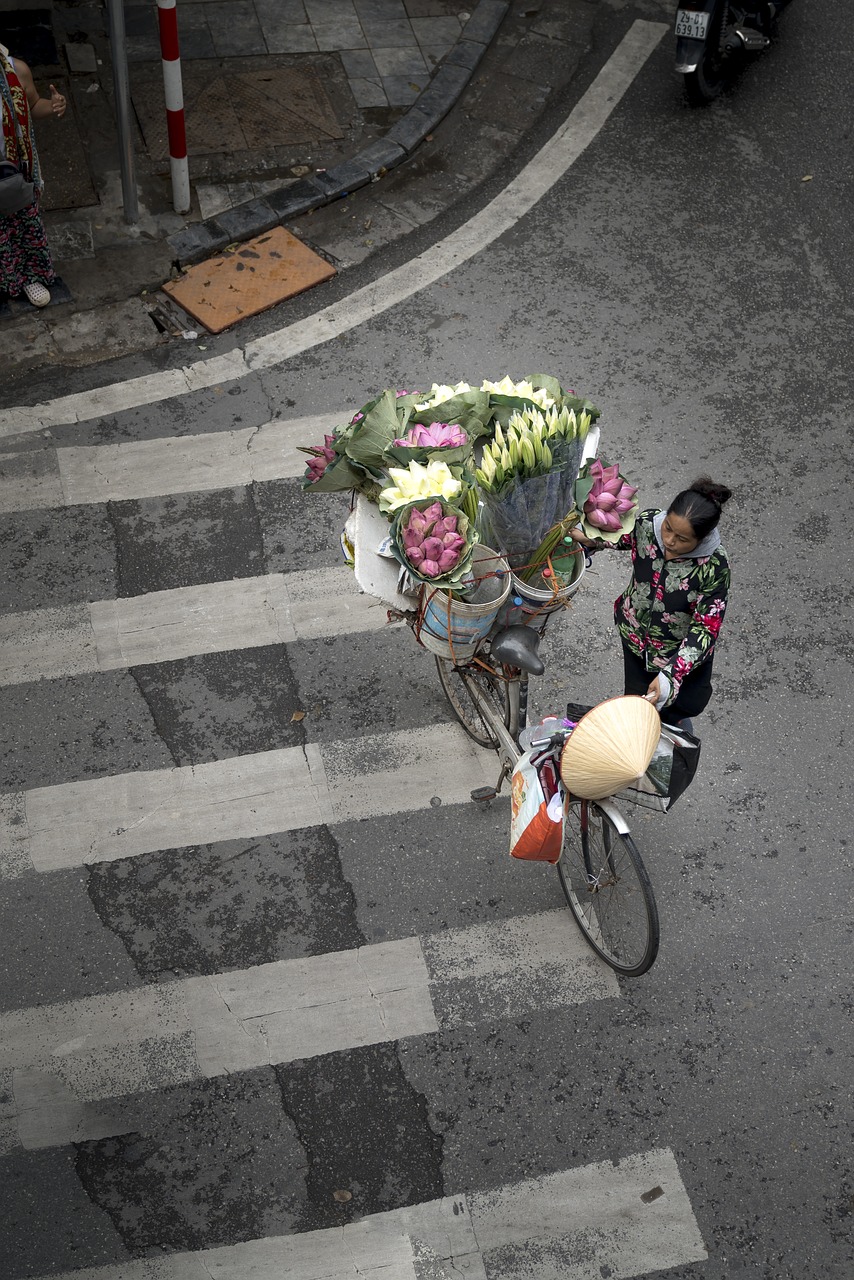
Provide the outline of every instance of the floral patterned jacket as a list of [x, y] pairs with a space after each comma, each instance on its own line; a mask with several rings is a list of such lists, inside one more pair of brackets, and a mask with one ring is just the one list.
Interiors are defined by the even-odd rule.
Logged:
[[667, 703], [673, 703], [686, 676], [698, 665], [711, 659], [726, 608], [730, 577], [729, 561], [716, 528], [689, 554], [666, 561], [660, 533], [665, 511], [646, 510], [639, 513], [633, 531], [623, 536], [615, 545], [632, 553], [633, 578], [614, 604], [615, 621], [624, 644], [642, 660], [649, 672], [664, 671], [673, 685]]

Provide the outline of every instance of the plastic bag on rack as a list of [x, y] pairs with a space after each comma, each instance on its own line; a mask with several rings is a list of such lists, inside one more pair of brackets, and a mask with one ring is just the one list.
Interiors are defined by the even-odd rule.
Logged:
[[535, 750], [522, 755], [514, 768], [511, 777], [511, 816], [510, 853], [514, 858], [556, 863], [561, 855], [564, 825], [564, 792], [559, 780], [552, 753]]

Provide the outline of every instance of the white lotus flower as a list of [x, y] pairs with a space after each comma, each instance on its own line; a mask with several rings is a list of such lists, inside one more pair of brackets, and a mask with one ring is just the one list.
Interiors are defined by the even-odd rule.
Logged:
[[407, 468], [389, 468], [389, 476], [395, 483], [380, 492], [380, 501], [386, 511], [393, 511], [404, 505], [423, 498], [436, 497], [449, 501], [461, 493], [462, 483], [452, 474], [446, 462], [434, 460], [425, 465], [412, 461]]
[[513, 382], [508, 375], [498, 382], [484, 380], [480, 389], [487, 392], [492, 392], [503, 395], [523, 397], [533, 401], [544, 408], [549, 408], [555, 404], [554, 398], [550, 397], [544, 388], [534, 389], [531, 383], [527, 381]]

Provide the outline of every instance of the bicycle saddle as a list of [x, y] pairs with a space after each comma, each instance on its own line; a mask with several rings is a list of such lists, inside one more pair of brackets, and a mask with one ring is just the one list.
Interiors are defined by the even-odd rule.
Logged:
[[500, 662], [535, 675], [541, 675], [544, 671], [544, 664], [538, 653], [539, 643], [541, 638], [538, 631], [523, 625], [512, 625], [499, 632], [492, 640], [490, 646], [491, 654]]

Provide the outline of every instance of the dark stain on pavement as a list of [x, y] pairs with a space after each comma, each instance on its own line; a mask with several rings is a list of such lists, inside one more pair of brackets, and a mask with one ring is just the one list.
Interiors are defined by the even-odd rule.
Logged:
[[[350, 508], [349, 495], [324, 494], [322, 499], [303, 493], [299, 479], [283, 479], [254, 483], [252, 490], [263, 534], [264, 548], [268, 572], [292, 572], [316, 568], [321, 574], [329, 567], [329, 548], [337, 546]], [[299, 547], [299, 558], [295, 561], [293, 551], [295, 544]]]
[[114, 526], [119, 565], [119, 594], [126, 596], [261, 575], [265, 572], [261, 530], [250, 494], [243, 486], [206, 493], [193, 493], [111, 503], [108, 508]]
[[[443, 1139], [430, 1128], [426, 1099], [414, 1089], [405, 1076], [394, 1044], [379, 1044], [275, 1067], [287, 1113], [291, 1116], [308, 1157], [307, 1198], [297, 1228], [304, 1231], [341, 1225], [365, 1216], [438, 1198], [444, 1194], [442, 1167]], [[350, 1199], [336, 1197], [335, 1192], [350, 1192]]]
[[142, 665], [131, 669], [162, 737], [178, 765], [196, 765], [241, 755], [302, 745], [305, 735], [302, 721], [292, 721], [293, 714], [301, 709], [300, 697], [283, 643], [249, 649], [211, 653], [169, 662]]
[[26, 789], [173, 765], [173, 758], [156, 731], [148, 710], [131, 676], [126, 671], [112, 671], [8, 686], [0, 690], [0, 720], [6, 728], [8, 742], [0, 746], [0, 772], [3, 787]]
[[62, 509], [44, 509], [0, 515], [0, 549], [4, 570], [0, 578], [0, 609], [14, 611], [70, 604], [114, 596], [116, 592], [116, 558], [112, 532], [104, 506], [95, 504]]
[[132, 1256], [151, 1257], [174, 1251], [194, 1250], [295, 1231], [304, 1200], [305, 1156], [281, 1104], [281, 1097], [273, 1071], [267, 1068], [181, 1085], [143, 1098], [144, 1130], [77, 1144], [76, 1172], [92, 1204], [107, 1213]]
[[170, 977], [207, 974], [359, 947], [366, 941], [357, 923], [355, 897], [342, 872], [337, 845], [325, 827], [164, 851], [91, 866], [87, 891], [99, 918], [121, 940], [139, 975], [149, 982]]

